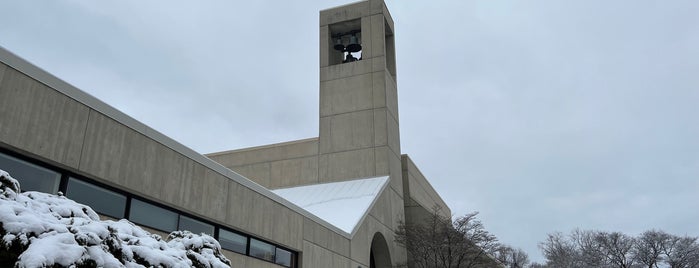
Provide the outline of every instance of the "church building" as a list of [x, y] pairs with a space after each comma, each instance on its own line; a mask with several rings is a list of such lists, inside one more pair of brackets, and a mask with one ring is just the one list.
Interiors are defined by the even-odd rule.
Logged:
[[394, 267], [408, 263], [409, 258], [404, 248], [395, 242], [394, 234], [400, 222], [416, 222], [430, 215], [434, 207], [440, 206], [445, 216], [450, 216], [451, 211], [406, 153], [401, 152], [394, 22], [383, 0], [367, 0], [320, 11], [319, 34], [320, 38], [319, 129], [317, 137], [249, 148], [218, 152], [203, 155], [190, 149], [6, 50], [0, 47], [0, 168], [21, 181], [22, 189], [52, 193], [62, 192], [71, 199], [89, 205], [105, 219], [127, 219], [154, 233], [164, 235], [176, 229], [209, 234], [217, 239], [234, 267], [336, 267], [353, 268]]

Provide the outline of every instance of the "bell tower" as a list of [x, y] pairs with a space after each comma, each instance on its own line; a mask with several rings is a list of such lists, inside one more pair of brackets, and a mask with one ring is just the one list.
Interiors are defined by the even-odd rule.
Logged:
[[379, 0], [370, 0], [320, 11], [320, 104], [319, 163], [319, 182], [331, 182], [370, 177], [391, 175], [391, 187], [398, 195], [402, 196], [401, 160], [394, 41], [394, 23], [383, 1]]

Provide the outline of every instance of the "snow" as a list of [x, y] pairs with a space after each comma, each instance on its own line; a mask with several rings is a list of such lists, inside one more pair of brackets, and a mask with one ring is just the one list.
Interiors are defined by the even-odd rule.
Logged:
[[333, 225], [346, 232], [351, 235], [389, 181], [389, 176], [384, 176], [372, 178], [303, 186], [273, 190], [274, 193], [284, 198]]
[[20, 193], [20, 184], [6, 172], [0, 169], [0, 252], [0, 264], [14, 262], [15, 267], [91, 266], [104, 267], [147, 267], [151, 266], [170, 267], [229, 267], [230, 262], [222, 255], [219, 243], [212, 237], [204, 234], [198, 235], [185, 231], [176, 231], [171, 233], [167, 240], [148, 232], [126, 220], [112, 221], [101, 221], [96, 213], [89, 207], [75, 202], [63, 196], [36, 192]]

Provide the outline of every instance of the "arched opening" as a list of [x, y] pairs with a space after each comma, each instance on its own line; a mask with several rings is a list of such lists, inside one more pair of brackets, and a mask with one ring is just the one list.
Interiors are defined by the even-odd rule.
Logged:
[[390, 268], [392, 267], [390, 254], [387, 243], [383, 235], [377, 232], [372, 239], [370, 255], [370, 268]]

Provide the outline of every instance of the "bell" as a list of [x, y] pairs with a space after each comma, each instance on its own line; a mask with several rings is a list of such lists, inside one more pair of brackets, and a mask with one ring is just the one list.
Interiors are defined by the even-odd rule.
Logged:
[[358, 44], [358, 41], [356, 35], [353, 34], [350, 38], [350, 41], [346, 49], [348, 53], [349, 52], [351, 53], [355, 52], [358, 52], [362, 50], [362, 48], [360, 44]]
[[358, 59], [354, 57], [351, 53], [347, 53], [345, 60], [342, 62], [345, 63], [351, 62], [358, 61]]
[[338, 37], [334, 46], [334, 49], [338, 51], [343, 51], [345, 50], [345, 46], [342, 43], [342, 38], [340, 37]]

